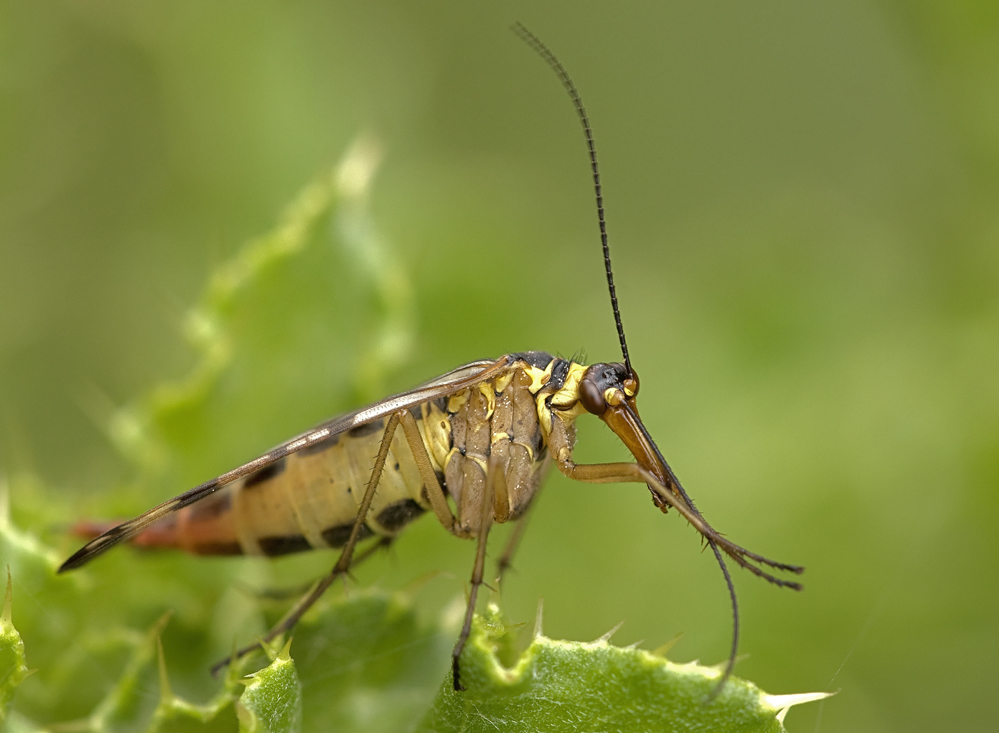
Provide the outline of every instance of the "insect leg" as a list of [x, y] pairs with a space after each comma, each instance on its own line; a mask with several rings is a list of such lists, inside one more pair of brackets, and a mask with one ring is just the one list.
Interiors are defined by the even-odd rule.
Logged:
[[[400, 413], [396, 412], [389, 417], [382, 438], [369, 481], [357, 513], [351, 533], [332, 571], [313, 586], [310, 592], [301, 598], [277, 624], [268, 631], [257, 643], [244, 647], [236, 652], [235, 658], [239, 658], [251, 652], [263, 643], [268, 642], [296, 625], [299, 620], [340, 576], [346, 574], [351, 566], [354, 551], [376, 491], [392, 441], [396, 429], [400, 421]], [[212, 668], [213, 675], [228, 664], [230, 660], [223, 660]]]
[[503, 578], [507, 570], [511, 568], [514, 556], [525, 531], [529, 514], [538, 499], [536, 492], [527, 511], [517, 520], [504, 549], [503, 553], [497, 563], [498, 582], [502, 583]]
[[483, 498], [482, 505], [476, 557], [471, 580], [471, 587], [466, 612], [462, 629], [452, 654], [453, 687], [456, 692], [465, 690], [460, 681], [460, 657], [469, 636], [473, 619], [479, 587], [483, 582], [488, 533], [492, 522], [492, 485], [496, 474], [499, 469], [495, 461], [491, 457], [486, 471], [485, 494]]
[[[302, 595], [310, 590], [316, 581], [285, 588], [255, 588], [238, 583], [236, 585], [249, 595], [253, 597], [271, 600], [285, 600]], [[366, 548], [353, 559], [350, 566], [352, 570], [380, 551], [391, 546], [394, 541], [393, 537], [380, 537], [377, 542]]]
[[549, 440], [550, 448], [560, 472], [572, 479], [588, 483], [645, 483], [653, 494], [656, 504], [662, 508], [668, 506], [675, 508], [707, 541], [714, 543], [742, 567], [776, 585], [801, 590], [802, 586], [796, 582], [780, 579], [754, 565], [750, 561], [798, 574], [803, 573], [803, 567], [773, 561], [743, 548], [729, 540], [711, 526], [697, 510], [672, 491], [660, 478], [642, 465], [635, 463], [577, 464], [572, 460], [572, 449], [569, 438], [561, 421], [555, 420]]
[[569, 477], [586, 483], [646, 483], [659, 499], [677, 509], [706, 540], [713, 552], [725, 578], [733, 613], [733, 638], [727, 665], [716, 687], [709, 697], [709, 701], [718, 694], [731, 674], [734, 667], [738, 644], [740, 626], [738, 604], [732, 579], [721, 553], [722, 550], [740, 565], [775, 584], [801, 590], [800, 584], [775, 577], [751, 564], [736, 551], [742, 549], [727, 540], [705, 522], [701, 516], [676, 497], [650, 472], [637, 464], [629, 463], [596, 464], [576, 465], [569, 459], [558, 461], [559, 469]]
[[655, 475], [638, 464], [630, 463], [586, 464], [578, 465], [568, 461], [564, 463], [559, 462], [559, 469], [568, 477], [585, 483], [645, 483], [653, 492], [658, 500], [674, 508], [707, 540], [715, 543], [740, 566], [776, 585], [799, 590], [803, 587], [799, 583], [778, 578], [754, 565], [750, 561], [758, 562], [775, 568], [801, 574], [803, 567], [778, 563], [745, 549], [729, 540], [707, 523], [704, 518], [666, 488]]
[[456, 519], [448, 504], [446, 496], [432, 465], [415, 419], [407, 410], [400, 414], [402, 428], [424, 483], [430, 503], [438, 520], [444, 528], [453, 533]]
[[709, 525], [702, 515], [681, 497], [673, 493], [655, 474], [637, 463], [618, 463], [577, 465], [573, 462], [571, 444], [561, 422], [556, 420], [552, 422], [555, 428], [549, 438], [550, 447], [560, 471], [569, 478], [589, 483], [645, 483], [652, 492], [659, 507], [672, 506], [702, 535], [711, 548], [722, 571], [729, 592], [733, 615], [733, 641], [727, 666], [709, 700], [716, 696], [730, 675], [734, 666], [739, 634], [739, 614], [734, 585], [721, 552], [730, 556], [736, 563], [757, 575], [777, 585], [799, 590], [803, 587], [798, 583], [778, 578], [752, 564], [751, 560], [782, 570], [801, 573], [804, 568], [772, 561], [750, 552], [731, 542]]

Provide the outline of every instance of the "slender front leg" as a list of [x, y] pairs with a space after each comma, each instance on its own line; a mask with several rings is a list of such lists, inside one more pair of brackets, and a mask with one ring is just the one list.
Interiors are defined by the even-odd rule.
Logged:
[[565, 466], [558, 464], [561, 471], [572, 479], [589, 483], [646, 483], [658, 499], [674, 508], [710, 543], [714, 543], [740, 566], [776, 585], [801, 590], [801, 584], [776, 577], [752, 564], [750, 560], [778, 569], [800, 574], [804, 569], [799, 566], [776, 562], [744, 548], [729, 540], [712, 527], [697, 513], [665, 487], [656, 476], [638, 464], [628, 463], [596, 464], [577, 465], [570, 462]]
[[[355, 548], [379, 483], [394, 434], [400, 420], [400, 413], [393, 413], [387, 422], [368, 484], [357, 513], [351, 533], [337, 561], [330, 574], [318, 581], [307, 594], [300, 599], [276, 625], [269, 630], [257, 643], [244, 647], [236, 652], [234, 658], [238, 659], [293, 627], [335, 581], [350, 569]], [[232, 660], [227, 659], [220, 662], [211, 669], [214, 675]]]
[[460, 656], [467, 641], [470, 632], [476, 604], [478, 590], [483, 581], [487, 544], [488, 533], [492, 523], [492, 489], [496, 471], [500, 470], [496, 462], [491, 458], [488, 464], [485, 485], [485, 496], [483, 497], [476, 557], [471, 580], [471, 588], [463, 626], [457, 642], [452, 653], [453, 687], [455, 691], [461, 691], [465, 689], [460, 682]]
[[660, 503], [674, 507], [707, 541], [714, 543], [740, 566], [776, 585], [801, 590], [801, 584], [776, 577], [751, 564], [749, 560], [777, 569], [799, 574], [803, 572], [803, 567], [774, 561], [745, 549], [729, 540], [707, 523], [703, 516], [671, 491], [650, 471], [637, 463], [575, 464], [572, 459], [571, 448], [564, 429], [559, 420], [555, 420], [550, 438], [551, 449], [561, 473], [572, 479], [589, 483], [645, 483]]

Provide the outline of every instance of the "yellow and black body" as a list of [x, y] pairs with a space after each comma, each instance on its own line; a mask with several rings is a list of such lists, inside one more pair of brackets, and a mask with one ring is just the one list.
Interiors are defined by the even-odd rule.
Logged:
[[[180, 496], [154, 509], [154, 522], [142, 517], [110, 530], [108, 541], [96, 540], [65, 562], [65, 570], [79, 565], [124, 539], [143, 547], [175, 548], [201, 555], [253, 555], [276, 556], [312, 549], [342, 548], [350, 537], [385, 430], [386, 418], [377, 406], [334, 419], [278, 447], [240, 469], [236, 478], [226, 475], [197, 487], [197, 501]], [[540, 352], [531, 352], [466, 365], [422, 387], [437, 395], [410, 406], [404, 394], [381, 403], [409, 411], [417, 426], [424, 451], [456, 514], [455, 534], [471, 539], [479, 535], [487, 471], [497, 472], [491, 520], [500, 523], [518, 518], [526, 511], [550, 467], [548, 444], [553, 409], [550, 404], [577, 403], [576, 391], [583, 366]], [[408, 523], [432, 509], [429, 493], [404, 433], [394, 434], [377, 489], [360, 531], [359, 541], [371, 537], [394, 538]], [[494, 375], [453, 392], [452, 382], [483, 369]], [[571, 432], [576, 411], [559, 412]], [[81, 522], [79, 533], [94, 534], [95, 525]]]

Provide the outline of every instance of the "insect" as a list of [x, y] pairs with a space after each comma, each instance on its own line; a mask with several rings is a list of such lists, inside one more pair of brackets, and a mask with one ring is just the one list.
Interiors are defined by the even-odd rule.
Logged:
[[[262, 639], [268, 642], [293, 626], [333, 583], [364, 557], [392, 540], [408, 523], [429, 511], [451, 535], [478, 541], [466, 614], [452, 657], [453, 689], [461, 691], [460, 656], [469, 635], [479, 587], [483, 582], [487, 541], [491, 525], [524, 519], [552, 463], [570, 479], [593, 483], [631, 482], [646, 485], [659, 510], [676, 509], [702, 536], [718, 561], [727, 585], [733, 611], [733, 638], [729, 659], [716, 692], [732, 672], [739, 638], [739, 617], [735, 589], [724, 558], [779, 586], [800, 589], [800, 583], [778, 577], [767, 569], [801, 574], [802, 567], [773, 561], [738, 546], [715, 530], [696, 508], [639, 417], [636, 402], [640, 380], [630, 360], [614, 284], [595, 146], [589, 120], [574, 84], [552, 51], [519, 23], [513, 30], [549, 64], [570, 96], [585, 135], [596, 198], [599, 229], [609, 291], [623, 362], [587, 365], [536, 351], [469, 363], [413, 389], [329, 421], [92, 539], [61, 566], [60, 572], [77, 568], [127, 539], [139, 545], [180, 548], [197, 554], [280, 555], [317, 548], [341, 548], [338, 561]], [[597, 415], [624, 443], [635, 462], [578, 464], [573, 461], [576, 419], [585, 414]], [[523, 525], [520, 521], [500, 562], [500, 573], [509, 564]], [[372, 545], [355, 557], [358, 545], [369, 539]], [[239, 651], [240, 656], [257, 648], [259, 642]]]

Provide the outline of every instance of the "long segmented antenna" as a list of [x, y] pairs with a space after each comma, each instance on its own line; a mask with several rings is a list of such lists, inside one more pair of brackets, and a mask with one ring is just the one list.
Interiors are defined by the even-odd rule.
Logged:
[[[516, 23], [511, 29], [546, 61], [555, 72], [571, 98], [584, 130], [588, 149], [595, 191], [599, 224], [609, 291], [625, 366], [629, 374], [634, 374], [631, 366], [613, 279], [599, 173], [592, 130], [579, 94], [566, 71], [553, 52], [521, 23]], [[717, 697], [730, 677], [735, 664], [740, 632], [739, 610], [733, 581], [722, 555], [723, 552], [744, 568], [776, 585], [801, 590], [800, 584], [778, 578], [753, 564], [755, 562], [780, 570], [801, 573], [804, 568], [775, 562], [727, 542], [719, 548], [720, 536], [703, 535], [710, 547], [723, 574], [730, 598], [733, 617], [733, 635], [729, 657], [716, 685], [704, 703], [709, 703]], [[659, 461], [679, 495], [697, 517], [703, 519], [643, 426], [636, 418], [637, 423], [649, 444], [653, 446]]]
[[511, 27], [514, 32], [545, 60], [554, 71], [571, 98], [583, 128], [587, 144], [595, 192], [600, 233], [609, 292], [624, 362], [625, 366], [629, 373], [633, 374], [615, 289], [611, 264], [601, 185], [593, 133], [583, 104], [574, 84], [565, 69], [552, 51], [522, 24], [518, 22]]

